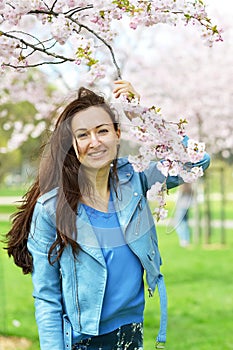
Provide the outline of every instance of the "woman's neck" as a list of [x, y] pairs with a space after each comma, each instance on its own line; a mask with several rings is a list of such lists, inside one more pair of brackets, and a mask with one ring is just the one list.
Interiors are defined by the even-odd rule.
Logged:
[[85, 169], [85, 177], [90, 187], [87, 192], [86, 190], [82, 191], [83, 192], [81, 201], [86, 204], [100, 211], [108, 212], [108, 205], [110, 193], [109, 184], [109, 170], [110, 170], [109, 166], [96, 171], [94, 170], [96, 169]]

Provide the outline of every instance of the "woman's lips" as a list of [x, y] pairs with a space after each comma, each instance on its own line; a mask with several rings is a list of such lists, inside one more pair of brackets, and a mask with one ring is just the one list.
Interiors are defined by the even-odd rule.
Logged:
[[88, 153], [88, 156], [94, 158], [98, 158], [102, 156], [102, 154], [103, 156], [105, 152], [106, 154], [106, 150], [99, 150], [101, 151], [97, 151]]

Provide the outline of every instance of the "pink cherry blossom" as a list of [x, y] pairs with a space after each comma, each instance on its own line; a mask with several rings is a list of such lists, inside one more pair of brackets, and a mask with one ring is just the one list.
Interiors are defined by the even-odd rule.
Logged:
[[[17, 121], [10, 126], [13, 131], [7, 145], [0, 149], [13, 150], [27, 140], [29, 136], [38, 137], [46, 126], [50, 113], [59, 101], [60, 91], [46, 92], [47, 84], [41, 72], [37, 77], [29, 79], [28, 73], [30, 68], [67, 63], [71, 71], [80, 72], [79, 82], [84, 81], [92, 86], [109, 75], [114, 79], [121, 76], [121, 72], [118, 57], [122, 54], [115, 49], [116, 42], [124, 37], [125, 31], [122, 25], [127, 26], [126, 31], [142, 31], [147, 27], [155, 27], [159, 24], [168, 24], [174, 27], [180, 22], [187, 26], [193, 26], [208, 46], [212, 46], [214, 42], [222, 40], [221, 32], [211, 21], [206, 12], [205, 4], [199, 0], [156, 0], [151, 2], [135, 0], [126, 1], [96, 0], [91, 1], [85, 0], [31, 0], [12, 0], [8, 1], [0, 0], [1, 29], [0, 44], [1, 87], [4, 92], [1, 97], [1, 103], [27, 101], [35, 107], [35, 125], [27, 122], [23, 123]], [[164, 176], [165, 182], [161, 185], [156, 184], [151, 190], [150, 195], [154, 195], [158, 203], [157, 218], [166, 216], [165, 206], [166, 177], [179, 175], [184, 181], [191, 182], [203, 175], [200, 168], [189, 168], [186, 164], [196, 162], [202, 158], [205, 150], [204, 144], [194, 140], [189, 140], [187, 148], [183, 144], [183, 138], [185, 131], [181, 122], [170, 122], [160, 114], [159, 108], [153, 107], [149, 108], [139, 104], [137, 100], [122, 99], [122, 108], [137, 116], [128, 129], [130, 138], [140, 144], [138, 155], [128, 157], [136, 171], [144, 171], [149, 165], [150, 161], [154, 160], [158, 161], [158, 168]], [[49, 106], [45, 101], [50, 101]]]

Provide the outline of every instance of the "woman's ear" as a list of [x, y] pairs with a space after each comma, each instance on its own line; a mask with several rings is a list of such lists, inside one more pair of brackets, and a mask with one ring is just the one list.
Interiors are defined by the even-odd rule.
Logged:
[[119, 127], [116, 132], [116, 134], [118, 138], [118, 143], [120, 143], [121, 131]]

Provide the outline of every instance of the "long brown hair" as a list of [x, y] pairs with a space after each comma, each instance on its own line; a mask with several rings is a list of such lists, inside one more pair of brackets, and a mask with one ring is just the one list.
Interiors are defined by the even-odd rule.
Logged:
[[[70, 244], [74, 253], [77, 253], [80, 247], [77, 242], [77, 232], [76, 223], [77, 207], [81, 196], [80, 187], [80, 163], [76, 155], [73, 145], [73, 135], [71, 127], [71, 122], [74, 115], [80, 111], [88, 108], [92, 106], [98, 106], [104, 109], [109, 115], [114, 125], [115, 130], [118, 130], [119, 126], [116, 114], [105, 101], [103, 97], [94, 93], [90, 90], [82, 87], [78, 91], [78, 96], [64, 108], [57, 121], [54, 130], [51, 135], [50, 140], [44, 149], [42, 156], [37, 178], [32, 186], [24, 196], [23, 201], [19, 209], [12, 217], [12, 227], [6, 236], [7, 249], [9, 257], [13, 256], [15, 264], [22, 268], [24, 274], [32, 273], [32, 258], [27, 248], [27, 241], [30, 230], [31, 222], [34, 209], [38, 197], [54, 188], [58, 187], [56, 207], [56, 224], [57, 234], [56, 239], [51, 246], [48, 255], [48, 259], [51, 264], [60, 258], [65, 247]], [[111, 169], [110, 175], [117, 181], [116, 158]], [[51, 257], [53, 252], [56, 252], [56, 257], [52, 262]]]

